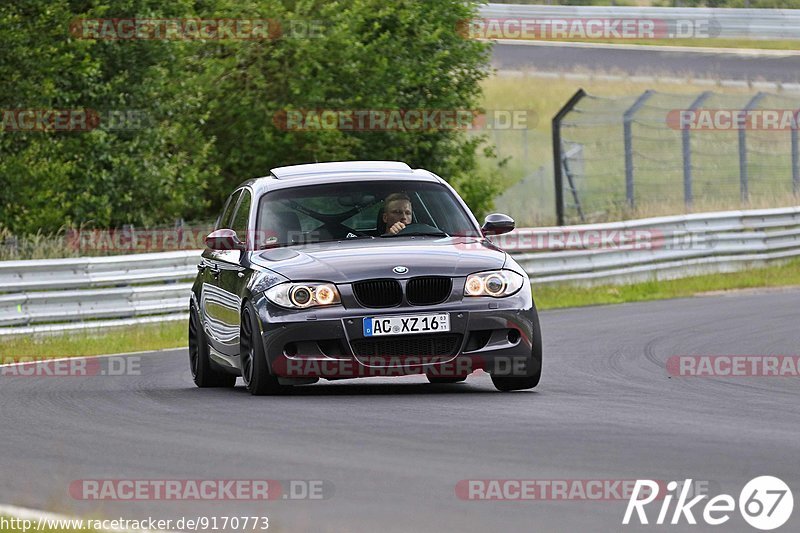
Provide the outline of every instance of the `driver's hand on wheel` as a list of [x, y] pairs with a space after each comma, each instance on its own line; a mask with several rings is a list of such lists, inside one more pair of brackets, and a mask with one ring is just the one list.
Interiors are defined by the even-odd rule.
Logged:
[[406, 224], [402, 222], [397, 222], [391, 226], [388, 230], [387, 232], [390, 234], [394, 235], [398, 233], [403, 230], [406, 226]]

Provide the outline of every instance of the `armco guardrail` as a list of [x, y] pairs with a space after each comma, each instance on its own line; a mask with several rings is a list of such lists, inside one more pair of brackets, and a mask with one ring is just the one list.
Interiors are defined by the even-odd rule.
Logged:
[[[696, 274], [731, 271], [772, 261], [800, 257], [800, 207], [694, 214], [599, 224], [545, 228], [525, 228], [494, 238], [496, 243], [510, 252], [529, 274], [533, 285], [557, 283], [622, 283], [641, 280], [678, 278]], [[191, 282], [186, 281], [195, 276], [200, 250], [178, 252], [55, 260], [17, 261], [0, 263], [0, 324], [0, 335], [61, 331], [185, 319]]]
[[[800, 207], [696, 214], [635, 220], [613, 223], [518, 230], [505, 239], [510, 244], [505, 247], [529, 274], [533, 284], [566, 282], [583, 284], [622, 283], [656, 279], [672, 279], [700, 274], [735, 271], [745, 267], [761, 265], [768, 261], [800, 257]], [[498, 238], [498, 245], [504, 246], [503, 238]]]
[[724, 38], [770, 39], [800, 39], [800, 10], [792, 9], [757, 9], [711, 8], [594, 6], [561, 6], [504, 4], [491, 3], [479, 9], [481, 18], [502, 19], [515, 19], [519, 18], [544, 20], [581, 19], [618, 19], [639, 20], [650, 19], [665, 22], [667, 26], [675, 28], [678, 38], [682, 35], [680, 31], [689, 31], [688, 26], [689, 22], [699, 22], [700, 26], [694, 24], [695, 29], [708, 29], [709, 36]]
[[37, 290], [96, 287], [122, 284], [170, 281], [186, 279], [195, 275], [200, 251], [177, 251], [174, 252], [74, 258], [50, 260], [5, 261], [0, 263], [0, 293]]
[[0, 295], [0, 327], [15, 325], [59, 321], [67, 318], [74, 320], [90, 319], [184, 312], [187, 307], [187, 296], [191, 288], [191, 282], [178, 284], [86, 290], [76, 290], [14, 293], [9, 295]]
[[173, 252], [46, 260], [0, 261], [0, 335], [52, 332], [184, 319], [187, 317], [188, 299], [191, 283], [185, 282], [196, 276], [201, 250], [190, 250]]

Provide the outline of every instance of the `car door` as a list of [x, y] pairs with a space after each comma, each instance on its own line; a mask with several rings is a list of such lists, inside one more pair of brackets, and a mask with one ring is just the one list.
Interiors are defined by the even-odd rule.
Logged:
[[248, 188], [243, 188], [236, 208], [233, 214], [230, 228], [235, 231], [239, 240], [245, 244], [245, 250], [230, 250], [219, 253], [216, 258], [219, 269], [219, 279], [218, 288], [223, 301], [224, 310], [220, 317], [225, 334], [220, 343], [219, 350], [225, 356], [236, 358], [239, 354], [239, 342], [241, 299], [242, 290], [246, 280], [247, 266], [246, 266], [248, 243], [248, 227], [252, 202], [252, 195]]
[[[208, 248], [202, 254], [201, 265], [203, 269], [203, 285], [201, 293], [201, 306], [203, 310], [203, 319], [212, 357], [220, 352], [225, 353], [230, 351], [229, 347], [231, 343], [238, 340], [238, 327], [234, 334], [226, 324], [230, 321], [229, 310], [232, 304], [231, 298], [222, 287], [222, 266], [228, 264], [227, 256], [239, 252], [232, 250], [212, 250]], [[243, 189], [237, 189], [228, 199], [222, 213], [215, 226], [215, 230], [230, 227]]]

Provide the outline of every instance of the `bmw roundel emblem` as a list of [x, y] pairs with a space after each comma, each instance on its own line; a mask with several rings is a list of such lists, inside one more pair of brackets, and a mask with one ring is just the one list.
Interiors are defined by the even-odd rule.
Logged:
[[392, 271], [398, 274], [404, 274], [408, 272], [408, 268], [404, 266], [395, 266]]

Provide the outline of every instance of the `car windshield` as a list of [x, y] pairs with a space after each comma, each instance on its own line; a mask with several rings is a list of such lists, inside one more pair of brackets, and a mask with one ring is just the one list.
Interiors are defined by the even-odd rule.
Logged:
[[450, 190], [441, 184], [427, 182], [382, 180], [327, 184], [281, 189], [267, 193], [260, 199], [254, 240], [257, 248], [262, 248], [352, 239], [376, 239], [409, 236], [480, 236], [480, 232]]

